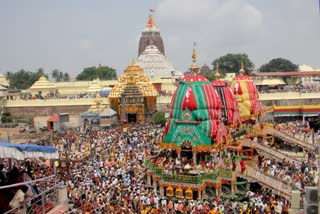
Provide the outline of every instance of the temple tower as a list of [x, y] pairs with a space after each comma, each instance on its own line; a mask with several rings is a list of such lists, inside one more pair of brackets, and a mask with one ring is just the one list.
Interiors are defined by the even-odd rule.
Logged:
[[147, 46], [148, 46], [151, 44], [152, 44], [157, 47], [158, 50], [164, 55], [165, 55], [164, 46], [162, 38], [160, 34], [160, 31], [155, 23], [154, 24], [153, 16], [150, 14], [148, 18], [148, 21], [144, 29], [140, 38], [139, 45], [139, 49], [138, 56], [139, 56], [143, 53]]

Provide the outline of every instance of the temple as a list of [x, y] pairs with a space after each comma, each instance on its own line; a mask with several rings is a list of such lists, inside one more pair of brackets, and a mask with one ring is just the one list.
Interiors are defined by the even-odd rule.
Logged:
[[146, 76], [141, 68], [133, 62], [132, 65], [128, 66], [123, 75], [119, 79], [118, 83], [114, 86], [109, 96], [110, 108], [117, 112], [121, 121], [128, 122], [138, 122], [140, 123], [151, 120], [152, 116], [156, 109], [156, 101], [157, 91], [151, 83], [149, 77]]

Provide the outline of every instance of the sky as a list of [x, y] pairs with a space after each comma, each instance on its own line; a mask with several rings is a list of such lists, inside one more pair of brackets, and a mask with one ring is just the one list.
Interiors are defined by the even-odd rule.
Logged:
[[246, 53], [257, 68], [272, 59], [280, 57], [288, 59], [297, 64], [306, 64], [315, 68], [320, 68], [320, 19], [319, 0], [24, 0], [0, 0], [0, 72], [4, 73], [21, 69], [33, 71], [41, 67], [49, 74], [55, 69], [69, 73], [73, 78], [86, 67], [104, 65], [115, 68], [119, 75], [137, 57], [139, 39], [151, 9], [156, 10], [153, 14], [155, 22], [159, 27], [164, 43], [166, 56], [176, 69], [184, 72], [191, 64], [191, 58], [193, 43], [197, 42], [198, 65], [206, 64], [210, 65], [213, 60], [228, 53]]

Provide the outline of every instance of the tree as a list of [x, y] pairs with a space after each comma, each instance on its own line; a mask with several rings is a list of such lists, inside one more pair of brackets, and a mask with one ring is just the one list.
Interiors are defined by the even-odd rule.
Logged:
[[219, 63], [220, 73], [223, 77], [225, 74], [226, 73], [232, 73], [234, 72], [238, 74], [241, 67], [241, 62], [243, 63], [245, 71], [246, 71], [245, 75], [250, 75], [253, 69], [254, 69], [254, 65], [250, 59], [249, 58], [247, 54], [233, 54], [229, 53], [214, 60], [212, 63], [213, 66], [216, 66], [217, 63]]
[[44, 73], [43, 69], [39, 68], [38, 71], [35, 72], [27, 71], [23, 69], [20, 70], [16, 72], [7, 72], [6, 74], [6, 78], [9, 80], [11, 89], [12, 88], [23, 89], [27, 89], [29, 88], [43, 75], [47, 77], [47, 75], [44, 75]]
[[64, 73], [56, 69], [51, 72], [51, 77], [57, 82], [66, 82], [70, 81], [70, 77], [68, 73]]
[[215, 75], [214, 71], [211, 71], [203, 75], [205, 77], [210, 81], [212, 81], [216, 79], [215, 76]]
[[55, 69], [51, 72], [51, 76], [56, 82], [60, 82], [61, 80], [61, 76], [59, 75], [63, 72], [61, 72], [57, 69]]
[[261, 72], [274, 72], [281, 71], [285, 72], [290, 71], [298, 71], [299, 69], [298, 65], [294, 64], [290, 61], [286, 59], [280, 58], [276, 58], [269, 61], [269, 62], [261, 66], [259, 70]]
[[65, 82], [69, 82], [70, 81], [70, 77], [68, 73], [64, 73], [63, 78], [64, 83]]
[[156, 112], [153, 116], [154, 123], [157, 124], [165, 125], [166, 121], [165, 117], [165, 113], [160, 111]]
[[117, 79], [116, 70], [107, 66], [100, 66], [98, 67], [93, 67], [85, 68], [78, 76], [77, 74], [76, 80], [89, 80], [91, 81], [97, 78], [98, 78], [101, 80], [115, 80]]
[[12, 115], [9, 113], [3, 113], [1, 119], [1, 123], [8, 123], [13, 121]]

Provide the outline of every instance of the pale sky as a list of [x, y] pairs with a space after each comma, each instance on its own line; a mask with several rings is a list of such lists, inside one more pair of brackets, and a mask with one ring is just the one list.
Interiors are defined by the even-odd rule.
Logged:
[[73, 77], [80, 73], [84, 67], [103, 65], [114, 67], [120, 75], [133, 59], [137, 57], [138, 49], [138, 40], [146, 23], [150, 8], [156, 10], [153, 17], [160, 30], [164, 42], [166, 55], [177, 70], [184, 71], [190, 66], [193, 43], [197, 41], [198, 65], [209, 64], [215, 59], [228, 53], [247, 53], [257, 68], [273, 58], [283, 57], [297, 64], [306, 64], [316, 68], [320, 68], [320, 21], [319, 0], [111, 0], [0, 0], [0, 72], [15, 71], [20, 69], [33, 70], [42, 67], [48, 74], [54, 69], [69, 73]]

